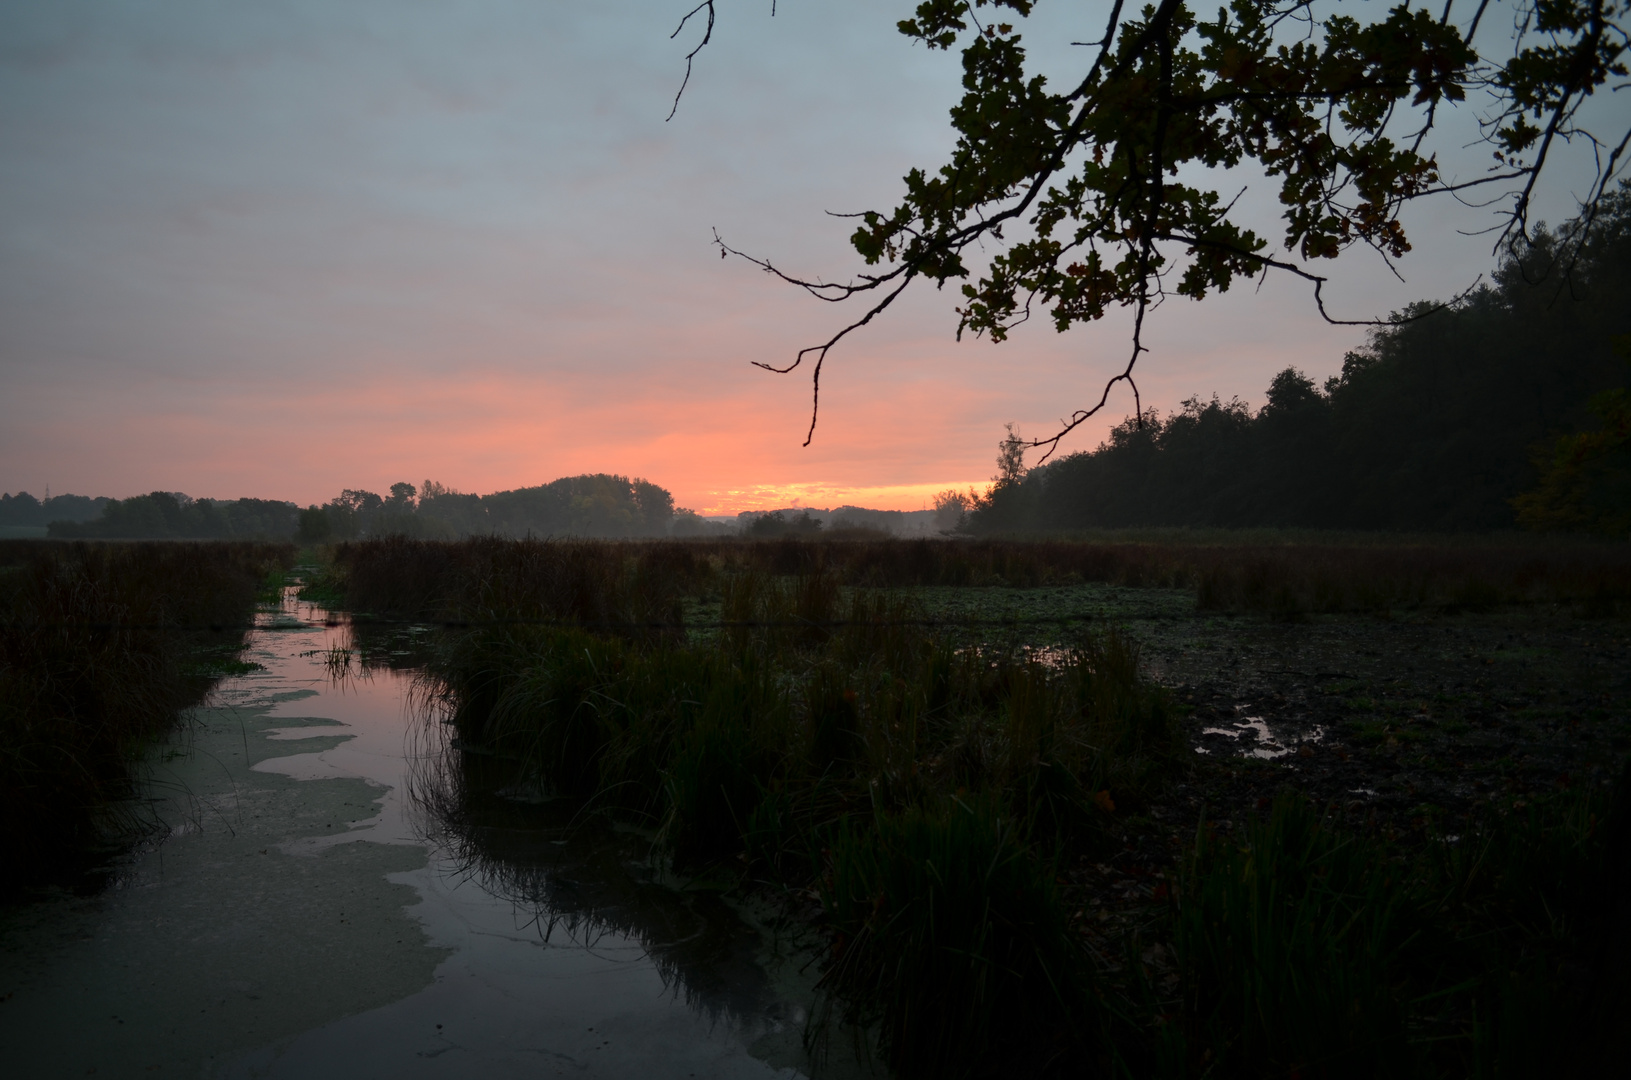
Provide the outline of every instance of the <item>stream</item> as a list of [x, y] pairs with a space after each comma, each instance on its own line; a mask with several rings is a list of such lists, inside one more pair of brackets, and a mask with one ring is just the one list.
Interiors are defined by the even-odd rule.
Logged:
[[[290, 589], [279, 609], [261, 612], [244, 655], [260, 669], [224, 681], [148, 767], [154, 834], [111, 868], [105, 887], [81, 896], [65, 892], [5, 913], [0, 926], [0, 1058], [13, 1076], [342, 1077], [791, 1077], [817, 1074], [802, 1044], [816, 974], [801, 927], [730, 899], [722, 885], [668, 881], [646, 835], [588, 820], [503, 781], [501, 765], [447, 748], [438, 728], [410, 707], [416, 627], [367, 646], [370, 666], [328, 663], [356, 653], [359, 638], [345, 620], [299, 600]], [[834, 1052], [818, 1075], [866, 1074], [859, 1058]]]

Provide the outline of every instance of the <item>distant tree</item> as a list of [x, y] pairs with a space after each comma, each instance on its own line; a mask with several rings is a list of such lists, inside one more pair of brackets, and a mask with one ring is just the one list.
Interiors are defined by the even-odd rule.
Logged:
[[297, 531], [298, 510], [293, 504], [271, 500], [248, 499], [229, 500], [193, 499], [181, 493], [156, 491], [146, 495], [107, 503], [100, 518], [84, 522], [52, 521], [48, 532], [53, 537], [159, 539], [286, 539]]
[[334, 500], [333, 504], [359, 513], [364, 513], [379, 509], [384, 504], [384, 500], [377, 494], [364, 490], [346, 489]]
[[70, 494], [46, 497], [41, 504], [45, 523], [56, 521], [83, 522], [92, 520], [100, 516], [108, 505], [115, 501], [107, 497], [88, 497]]
[[945, 534], [954, 533], [963, 526], [965, 517], [975, 503], [973, 493], [963, 493], [953, 489], [947, 489], [937, 494], [933, 499], [934, 522], [935, 531]]
[[313, 505], [300, 511], [298, 520], [297, 537], [302, 543], [312, 544], [325, 542], [333, 536], [334, 529], [328, 513], [324, 507]]
[[675, 508], [669, 534], [677, 537], [696, 537], [708, 535], [712, 531], [711, 524], [690, 508]]
[[822, 530], [822, 523], [811, 515], [807, 509], [795, 517], [789, 518], [781, 511], [760, 515], [748, 527], [746, 532], [749, 537], [764, 538], [787, 536], [812, 536]]
[[415, 504], [415, 499], [417, 492], [416, 486], [407, 482], [399, 482], [392, 485], [390, 489], [390, 495], [385, 501], [385, 506], [393, 510], [411, 510]]
[[673, 495], [650, 481], [611, 474], [586, 474], [558, 479], [546, 485], [497, 493], [481, 497], [491, 531], [512, 535], [576, 535], [614, 537], [658, 536], [666, 534], [673, 517]]
[[437, 538], [455, 538], [461, 536], [486, 534], [492, 531], [488, 510], [480, 496], [460, 492], [451, 487], [432, 480], [426, 480], [419, 490], [416, 511], [421, 536]]
[[675, 515], [673, 495], [664, 488], [641, 478], [636, 478], [630, 483], [632, 499], [638, 511], [641, 530], [644, 535], [660, 535], [667, 530]]
[[37, 526], [46, 524], [43, 507], [38, 499], [25, 491], [15, 494], [0, 494], [0, 526]]
[[999, 443], [996, 461], [997, 471], [984, 494], [972, 493], [972, 503], [966, 524], [969, 529], [980, 532], [1005, 531], [1029, 527], [1033, 500], [1024, 482], [1027, 472], [1024, 459], [1027, 444], [1012, 422], [1005, 425], [1006, 435]]
[[1020, 485], [1023, 481], [1026, 469], [1024, 459], [1027, 445], [1012, 422], [1005, 425], [1007, 434], [1000, 444], [997, 460], [998, 473], [993, 477], [994, 484], [999, 487], [1011, 487]]
[[323, 507], [329, 525], [330, 533], [335, 539], [354, 539], [367, 534], [375, 514], [384, 505], [384, 501], [378, 494], [360, 489], [343, 489], [342, 493]]
[[1313, 382], [1302, 372], [1292, 367], [1288, 367], [1273, 378], [1266, 392], [1265, 412], [1271, 415], [1290, 415], [1323, 403], [1323, 398]]

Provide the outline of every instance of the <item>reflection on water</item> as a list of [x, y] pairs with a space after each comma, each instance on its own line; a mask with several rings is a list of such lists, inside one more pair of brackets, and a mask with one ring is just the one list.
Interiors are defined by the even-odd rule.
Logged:
[[544, 942], [562, 940], [592, 950], [613, 938], [637, 940], [662, 980], [678, 998], [713, 1022], [802, 1025], [805, 1008], [783, 1002], [760, 963], [766, 944], [759, 929], [747, 924], [715, 887], [679, 887], [662, 880], [664, 868], [647, 836], [583, 815], [580, 808], [539, 797], [510, 762], [482, 755], [454, 752], [421, 757], [411, 782], [411, 800], [424, 813], [423, 823], [460, 871], [483, 890], [529, 914], [532, 926]]
[[[411, 709], [415, 665], [422, 662], [426, 627], [370, 627], [288, 597], [256, 636], [254, 657], [266, 671], [223, 687], [223, 700], [272, 702], [270, 715], [300, 721], [269, 735], [294, 753], [260, 761], [252, 768], [297, 779], [364, 778], [378, 790], [378, 814], [327, 835], [297, 837], [280, 846], [290, 855], [311, 855], [356, 841], [427, 846], [431, 856], [426, 869], [389, 876], [418, 890], [421, 902], [410, 909], [436, 945], [451, 950], [431, 988], [245, 1056], [223, 1071], [231, 1076], [496, 1076], [586, 1072], [610, 1076], [760, 1076], [810, 1073], [800, 1042], [814, 977], [805, 957], [778, 957], [776, 935], [752, 924], [716, 890], [668, 883], [646, 837], [530, 795], [512, 763], [455, 749], [437, 719]], [[321, 738], [325, 748], [301, 754], [300, 741]]]
[[[1319, 743], [1324, 739], [1324, 728], [1317, 725], [1293, 737], [1288, 728], [1277, 731], [1261, 716], [1244, 716], [1224, 726], [1210, 726], [1202, 729], [1200, 742], [1194, 747], [1198, 753], [1211, 753], [1215, 749], [1230, 749], [1230, 744], [1215, 745], [1218, 738], [1230, 739], [1235, 753], [1260, 759], [1274, 760]], [[1209, 738], [1215, 743], [1212, 747], [1205, 745]]]

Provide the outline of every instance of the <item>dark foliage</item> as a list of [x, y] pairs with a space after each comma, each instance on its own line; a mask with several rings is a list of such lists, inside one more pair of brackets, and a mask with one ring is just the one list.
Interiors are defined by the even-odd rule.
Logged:
[[1508, 260], [1488, 285], [1453, 307], [1374, 333], [1367, 348], [1347, 356], [1341, 374], [1320, 388], [1294, 368], [1276, 375], [1258, 411], [1237, 400], [1191, 398], [1169, 418], [1148, 412], [1140, 425], [1129, 418], [1095, 451], [1073, 454], [995, 486], [969, 518], [974, 533], [1140, 526], [1286, 527], [1455, 531], [1507, 528], [1517, 523], [1512, 500], [1536, 484], [1535, 447], [1590, 424], [1591, 397], [1625, 381], [1611, 341], [1631, 327], [1631, 188], [1607, 199], [1568, 289], [1552, 264], [1571, 226], [1541, 236], [1522, 261]]
[[879, 588], [934, 586], [1030, 587], [1088, 582], [1193, 590], [1201, 610], [1258, 611], [1289, 619], [1327, 612], [1483, 609], [1501, 605], [1541, 603], [1566, 605], [1597, 616], [1631, 606], [1631, 554], [1623, 545], [1581, 540], [1524, 538], [1476, 543], [1432, 539], [1369, 544], [1342, 536], [1312, 540], [1276, 534], [1261, 537], [1179, 535], [1170, 538], [1088, 541], [802, 539], [615, 542], [587, 540], [552, 542], [473, 538], [456, 544], [391, 537], [338, 545], [329, 568], [308, 587], [322, 602], [356, 611], [444, 618], [543, 618], [602, 628], [678, 626], [675, 604], [684, 594], [710, 585], [724, 590], [727, 618], [751, 618], [751, 606], [731, 614], [732, 598], [756, 579], [750, 574], [823, 577], [848, 586]]
[[297, 508], [293, 503], [247, 498], [230, 501], [191, 498], [167, 492], [157, 492], [110, 502], [102, 508], [101, 517], [81, 522], [51, 521], [49, 534], [54, 538], [187, 539], [287, 539], [296, 529]]
[[842, 935], [823, 984], [847, 1005], [850, 1021], [878, 1025], [880, 1047], [894, 1074], [903, 1078], [963, 1076], [988, 1072], [999, 1060], [1010, 1075], [1035, 1074], [1038, 1066], [1071, 1050], [1078, 1061], [1098, 1033], [1085, 1019], [1095, 1014], [1084, 975], [1090, 968], [1069, 928], [1050, 865], [1036, 856], [1011, 818], [990, 798], [949, 798], [855, 827], [847, 820], [831, 837], [831, 871], [823, 883], [824, 903]]
[[48, 497], [42, 501], [25, 491], [14, 494], [0, 494], [0, 526], [20, 526], [43, 527], [55, 521], [79, 522], [91, 520], [101, 514], [105, 506], [114, 501], [106, 497], [92, 498], [70, 494]]
[[746, 529], [746, 535], [755, 538], [762, 538], [786, 536], [807, 536], [820, 532], [823, 527], [821, 522], [805, 511], [794, 517], [789, 518], [783, 510], [755, 517]]
[[[1621, 537], [1631, 536], [1631, 390], [1622, 386], [1593, 395], [1587, 406], [1598, 422], [1593, 428], [1560, 437], [1551, 445], [1539, 449], [1534, 460], [1540, 476], [1536, 487], [1513, 500], [1520, 523], [1532, 528], [1586, 531]], [[1631, 334], [1615, 342], [1622, 358], [1631, 361]]]
[[388, 535], [435, 539], [452, 539], [469, 535], [532, 536], [654, 537], [666, 535], [677, 513], [670, 492], [649, 481], [608, 474], [586, 474], [558, 479], [547, 484], [478, 496], [456, 492], [430, 480], [418, 487], [408, 483], [393, 484], [389, 498], [364, 490], [347, 490], [324, 506], [313, 506], [300, 513], [300, 539], [310, 543]]
[[1184, 992], [1179, 1030], [1169, 1030], [1167, 1073], [1221, 1077], [1302, 1076], [1314, 1077], [1600, 1075], [1618, 1055], [1624, 1011], [1631, 1003], [1626, 977], [1623, 885], [1631, 804], [1631, 762], [1611, 790], [1584, 788], [1547, 797], [1505, 815], [1492, 815], [1468, 835], [1435, 838], [1428, 851], [1410, 854], [1337, 827], [1304, 799], [1286, 793], [1236, 841], [1202, 833], [1184, 869], [1174, 900], [1174, 940]]

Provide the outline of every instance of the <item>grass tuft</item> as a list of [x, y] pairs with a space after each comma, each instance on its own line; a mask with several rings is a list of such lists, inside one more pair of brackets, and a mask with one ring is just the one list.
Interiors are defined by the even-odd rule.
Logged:
[[0, 543], [0, 827], [11, 843], [0, 891], [64, 871], [103, 843], [128, 837], [142, 822], [133, 802], [136, 761], [217, 678], [246, 668], [237, 658], [255, 602], [292, 557], [292, 547], [252, 543], [23, 543]]
[[999, 1057], [1018, 1073], [1059, 1054], [1062, 1044], [1082, 1040], [1092, 1008], [1083, 977], [1087, 967], [1068, 929], [1049, 862], [1033, 855], [1020, 826], [993, 798], [950, 798], [861, 824], [845, 821], [832, 834], [822, 896], [825, 915], [837, 934], [822, 984], [842, 1002], [846, 1022], [878, 1027], [880, 1050], [893, 1072], [902, 1078], [963, 1076], [986, 1069]]

